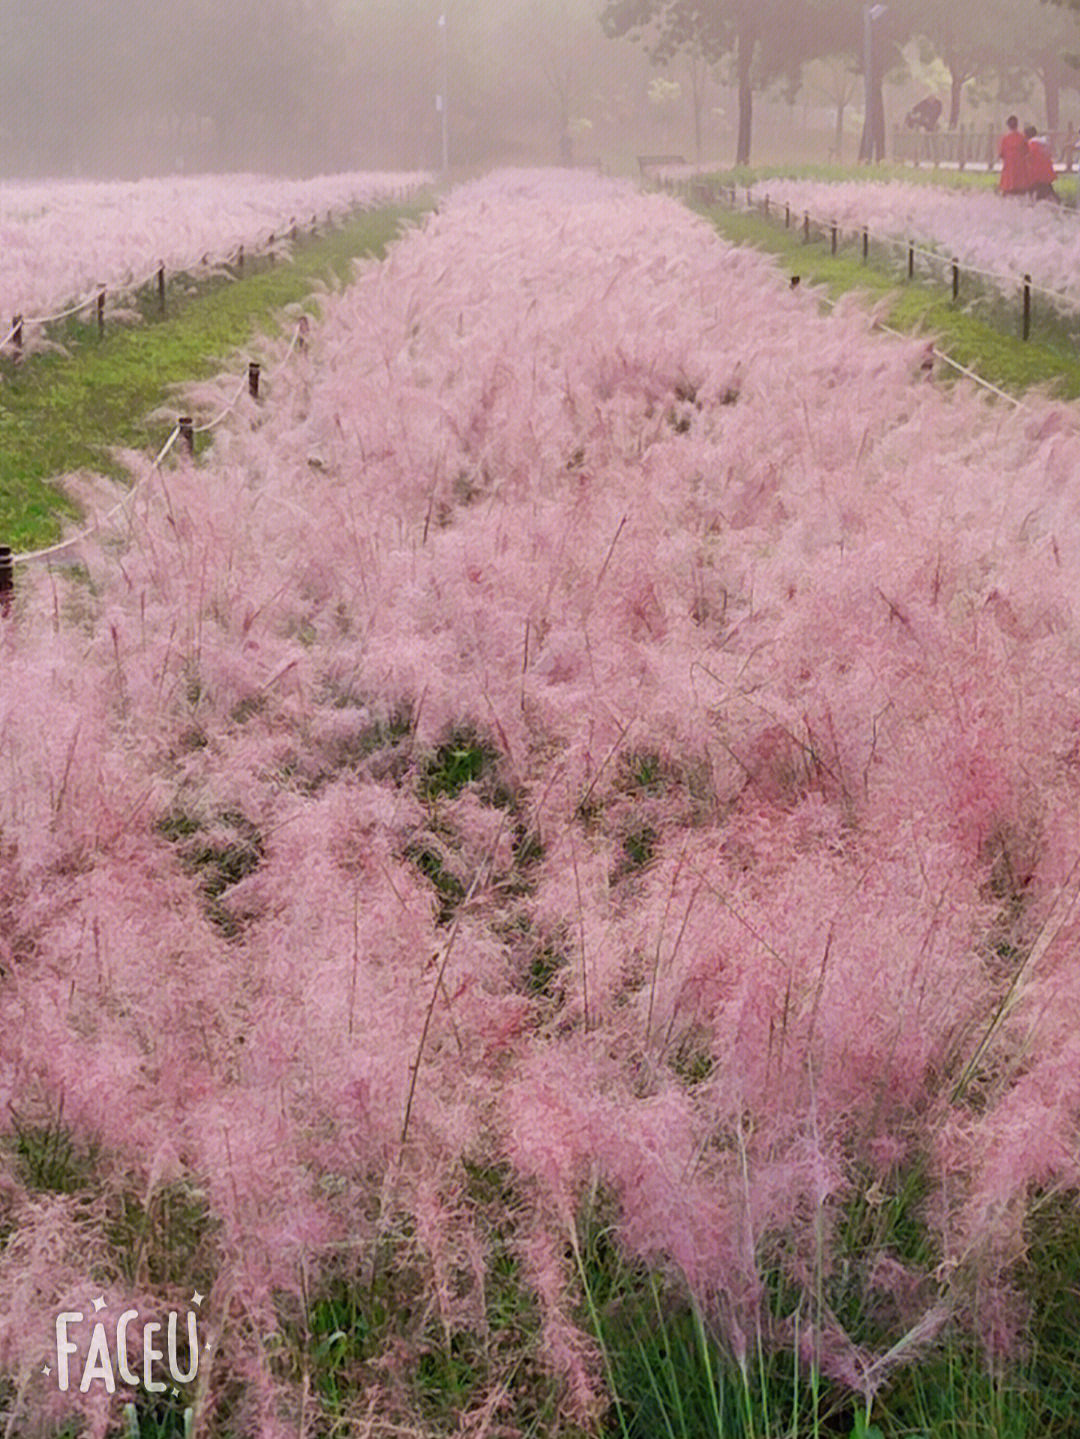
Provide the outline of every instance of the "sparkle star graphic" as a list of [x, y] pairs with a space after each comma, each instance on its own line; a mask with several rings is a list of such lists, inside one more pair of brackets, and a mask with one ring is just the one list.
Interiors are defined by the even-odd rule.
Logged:
[[204, 1296], [197, 1290], [193, 1294], [191, 1302], [195, 1307], [199, 1307], [201, 1304]]
[[98, 1312], [105, 1307], [105, 1302], [103, 1297], [100, 1296], [92, 1302], [95, 1312]]
[[47, 1377], [51, 1375], [51, 1369], [49, 1365], [45, 1365], [41, 1371], [43, 1375]]

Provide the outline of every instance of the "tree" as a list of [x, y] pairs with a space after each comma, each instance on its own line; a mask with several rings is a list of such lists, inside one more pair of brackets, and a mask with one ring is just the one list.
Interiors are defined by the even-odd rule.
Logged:
[[853, 57], [849, 54], [837, 53], [813, 62], [809, 79], [810, 88], [833, 106], [835, 114], [835, 127], [833, 153], [838, 162], [843, 159], [843, 132], [845, 109], [858, 93], [859, 85], [858, 70]]
[[1004, 11], [1009, 0], [981, 0], [977, 6], [966, 7], [961, 14], [953, 0], [922, 0], [915, 18], [916, 29], [929, 43], [949, 73], [950, 85], [947, 128], [954, 131], [959, 124], [963, 85], [983, 75], [999, 60], [1009, 20]]
[[1038, 77], [1043, 86], [1048, 130], [1061, 129], [1060, 96], [1062, 88], [1077, 84], [1078, 60], [1075, 51], [1080, 35], [1074, 15], [1080, 14], [1080, 0], [1058, 0], [1054, 5], [1034, 4], [1029, 0], [1030, 23], [1024, 27], [1019, 38], [1022, 56]]
[[750, 159], [755, 65], [762, 74], [775, 73], [775, 58], [769, 54], [770, 44], [785, 45], [793, 31], [793, 10], [801, 12], [816, 8], [814, 0], [802, 0], [801, 6], [793, 6], [789, 0], [607, 0], [600, 17], [608, 35], [629, 37], [643, 42], [654, 61], [665, 63], [683, 51], [711, 64], [733, 52], [738, 94], [737, 164], [747, 164]]

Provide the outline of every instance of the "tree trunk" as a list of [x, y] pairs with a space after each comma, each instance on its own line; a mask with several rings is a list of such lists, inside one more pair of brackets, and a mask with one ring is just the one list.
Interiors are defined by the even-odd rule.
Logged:
[[753, 59], [758, 37], [756, 19], [745, 15], [740, 25], [737, 44], [738, 106], [739, 115], [736, 160], [737, 165], [749, 164], [751, 148], [752, 110], [752, 87], [751, 76]]
[[1049, 61], [1044, 67], [1042, 75], [1044, 90], [1047, 121], [1047, 130], [1056, 132], [1060, 127], [1060, 93], [1061, 71], [1060, 65], [1055, 61]]
[[962, 87], [967, 77], [957, 70], [950, 70], [950, 97], [948, 127], [950, 131], [958, 130], [962, 93]]
[[886, 159], [885, 132], [885, 117], [883, 95], [882, 65], [875, 55], [870, 69], [868, 93], [864, 123], [858, 159], [862, 162], [882, 162]]
[[700, 164], [702, 155], [702, 115], [705, 78], [700, 60], [696, 54], [691, 54], [689, 67], [691, 90], [695, 152], [696, 161]]

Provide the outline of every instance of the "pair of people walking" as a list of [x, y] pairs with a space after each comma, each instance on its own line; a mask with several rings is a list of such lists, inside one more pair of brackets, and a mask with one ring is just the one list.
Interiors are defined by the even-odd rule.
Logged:
[[1006, 123], [1007, 129], [1000, 142], [998, 154], [1003, 166], [998, 190], [1003, 194], [1013, 195], [1028, 194], [1037, 199], [1059, 200], [1053, 187], [1056, 176], [1049, 141], [1038, 135], [1035, 126], [1029, 125], [1021, 134], [1017, 115], [1010, 115]]

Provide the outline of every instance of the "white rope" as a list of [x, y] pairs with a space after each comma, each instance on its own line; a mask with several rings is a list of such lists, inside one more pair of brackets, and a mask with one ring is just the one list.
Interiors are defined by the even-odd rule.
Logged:
[[88, 307], [95, 302], [99, 294], [103, 292], [106, 287], [98, 286], [91, 294], [62, 311], [46, 316], [24, 317], [23, 323], [27, 325], [42, 325], [56, 322], [69, 317]]
[[49, 557], [82, 543], [127, 506], [136, 496], [160, 466], [174, 445], [180, 433], [180, 427], [176, 425], [144, 477], [134, 486], [108, 511], [91, 525], [74, 536], [48, 547], [33, 551], [12, 555], [12, 564], [23, 563]]
[[[176, 424], [143, 478], [134, 486], [107, 512], [91, 525], [68, 539], [35, 551], [18, 553], [12, 556], [12, 564], [24, 563], [49, 557], [82, 543], [128, 505], [160, 467], [181, 434], [180, 425]], [[213, 419], [192, 428], [192, 433], [205, 433], [219, 426], [235, 408], [248, 384], [246, 379], [240, 382], [232, 399]], [[274, 378], [281, 373], [292, 356], [304, 330], [302, 323], [298, 323], [284, 357], [269, 377]]]
[[285, 355], [282, 360], [269, 375], [269, 379], [276, 378], [285, 368], [292, 356], [300, 340], [302, 334], [306, 333], [307, 325], [301, 322], [294, 327], [293, 335]]
[[242, 380], [239, 385], [233, 397], [223, 409], [211, 420], [193, 427], [193, 433], [204, 433], [217, 427], [233, 410], [247, 386], [247, 380]]
[[[941, 360], [978, 385], [997, 397], [1005, 400], [1018, 409], [1028, 409], [1026, 403], [998, 387], [933, 345], [930, 350], [931, 357]], [[904, 334], [879, 321], [878, 328], [898, 338], [909, 340], [913, 337]]]
[[[1018, 409], [1029, 408], [1024, 402], [998, 387], [932, 344], [929, 353], [934, 358], [940, 359], [976, 384], [999, 398], [1003, 399]], [[899, 339], [910, 342], [913, 337], [898, 330], [881, 321], [875, 321], [874, 327]], [[831, 309], [835, 309], [836, 303], [830, 296], [821, 295], [820, 299]]]

